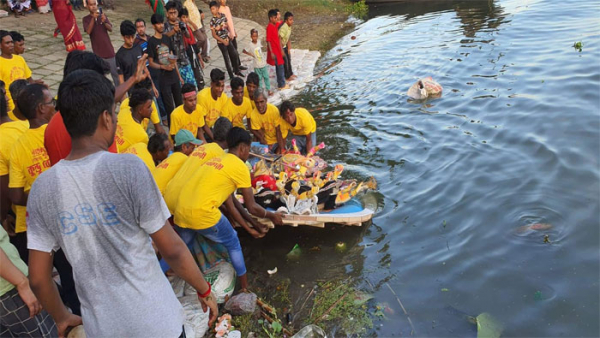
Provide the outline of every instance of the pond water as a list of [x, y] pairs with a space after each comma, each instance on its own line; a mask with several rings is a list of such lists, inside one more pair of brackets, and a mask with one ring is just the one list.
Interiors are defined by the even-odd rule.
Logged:
[[[342, 163], [352, 177], [376, 176], [380, 189], [374, 196], [379, 209], [371, 224], [362, 228], [292, 229], [277, 230], [266, 239], [246, 248], [251, 273], [264, 275], [267, 268], [279, 267], [279, 273], [290, 277], [295, 285], [346, 274], [360, 281], [363, 289], [374, 293], [375, 301], [390, 306], [385, 319], [376, 320], [372, 334], [383, 336], [409, 336], [412, 330], [389, 285], [409, 313], [417, 336], [476, 336], [476, 327], [462, 321], [461, 313], [475, 316], [486, 311], [504, 323], [503, 336], [599, 336], [600, 188], [600, 4], [596, 1], [425, 1], [425, 2], [371, 7], [369, 17], [321, 59], [320, 68], [331, 67], [296, 99], [298, 105], [311, 109], [318, 123], [318, 138], [328, 146], [320, 155], [333, 164]], [[425, 102], [411, 102], [405, 93], [417, 79], [430, 75], [444, 87], [443, 97]], [[306, 248], [320, 245], [321, 251], [306, 250], [303, 262], [285, 262], [285, 254], [296, 243]], [[341, 256], [331, 249], [337, 241], [346, 241], [351, 250]], [[536, 230], [523, 228], [534, 223], [550, 224], [551, 228]], [[578, 40], [584, 44], [581, 52], [572, 47]]]

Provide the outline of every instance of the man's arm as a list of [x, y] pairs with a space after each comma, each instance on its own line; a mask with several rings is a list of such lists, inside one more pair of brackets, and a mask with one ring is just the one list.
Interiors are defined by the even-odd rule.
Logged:
[[228, 211], [235, 221], [237, 223], [245, 229], [249, 233], [255, 238], [259, 238], [264, 237], [264, 233], [259, 232], [251, 227], [246, 223], [246, 219], [241, 214], [239, 209], [234, 205], [234, 200], [237, 200], [233, 194], [226, 199], [225, 204]]
[[105, 14], [102, 14], [102, 21], [101, 21], [104, 26], [108, 32], [112, 32], [112, 25], [108, 19], [107, 18]]
[[0, 248], [0, 277], [1, 277], [16, 287], [19, 295], [28, 308], [29, 308], [30, 318], [32, 318], [42, 310], [42, 306], [31, 290], [28, 278], [13, 264], [2, 248]]
[[199, 127], [197, 130], [197, 135], [196, 137], [201, 140], [205, 143], [206, 143], [206, 138], [205, 140], [204, 134], [203, 127]]
[[124, 82], [124, 78], [123, 74], [120, 74], [118, 75], [119, 79], [119, 84], [125, 83]]
[[205, 121], [205, 125], [202, 128], [204, 132], [202, 136], [203, 137], [207, 136], [212, 140], [214, 141], [214, 138], [212, 132], [206, 123]]
[[8, 194], [8, 186], [9, 178], [8, 174], [0, 176], [0, 222], [4, 222], [7, 216], [10, 209], [11, 203]]
[[247, 129], [251, 131], [252, 131], [251, 126], [251, 118], [247, 117]]
[[87, 26], [83, 25], [85, 26], [85, 30], [88, 35], [92, 33], [95, 23], [96, 18], [97, 20], [98, 14], [96, 13], [94, 13], [88, 23]]
[[251, 188], [243, 188], [241, 189], [246, 208], [252, 215], [263, 218], [267, 218], [276, 225], [282, 225], [282, 218], [280, 214], [267, 211], [255, 202], [253, 192]]
[[154, 123], [155, 130], [157, 134], [166, 134], [166, 132], [163, 127], [161, 123], [160, 122], [155, 124]]
[[[164, 226], [150, 236], [158, 249], [162, 257], [169, 265], [175, 273], [202, 294], [208, 291], [209, 287], [193, 258], [189, 250], [180, 237], [175, 232], [167, 221]], [[200, 298], [204, 311], [207, 306], [210, 310], [209, 328], [214, 322], [218, 314], [217, 304], [215, 298], [211, 294], [205, 298]]]
[[228, 41], [219, 37], [216, 33], [215, 28], [213, 27], [211, 27], [211, 30], [213, 38], [218, 42], [223, 44], [228, 45]]
[[13, 204], [23, 206], [27, 206], [28, 194], [24, 192], [24, 187], [20, 187], [18, 188], [9, 188], [9, 198]]
[[53, 318], [57, 325], [58, 333], [60, 337], [64, 337], [68, 327], [74, 327], [82, 324], [82, 318], [70, 313], [62, 301], [55, 283], [52, 278], [53, 256], [51, 253], [34, 250], [30, 250], [29, 259], [29, 276], [32, 289], [44, 308]]
[[263, 129], [258, 130], [254, 129], [250, 129], [253, 135], [258, 139], [261, 144], [266, 144], [266, 141], [264, 137], [264, 133]]
[[282, 153], [285, 149], [286, 144], [284, 139], [283, 139], [281, 130], [281, 126], [277, 126], [276, 129], [276, 134], [278, 146], [278, 153]]
[[313, 148], [312, 139], [312, 133], [308, 133], [306, 136], [306, 153], [307, 153]]
[[115, 103], [121, 102], [124, 97], [128, 91], [132, 88], [134, 84], [139, 82], [145, 79], [149, 75], [146, 71], [145, 62], [146, 64], [147, 55], [144, 54], [137, 62], [136, 70], [135, 74], [115, 88]]

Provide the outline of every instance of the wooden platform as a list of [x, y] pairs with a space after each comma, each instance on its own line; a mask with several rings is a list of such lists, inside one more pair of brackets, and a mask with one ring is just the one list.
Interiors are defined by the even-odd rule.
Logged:
[[[360, 211], [351, 213], [327, 213], [327, 212], [314, 215], [298, 215], [288, 214], [283, 217], [283, 224], [295, 227], [302, 225], [324, 228], [326, 223], [331, 223], [355, 226], [360, 226], [364, 223], [372, 219], [374, 212], [373, 210], [367, 208]], [[272, 228], [276, 226], [268, 219], [255, 218], [260, 222]]]

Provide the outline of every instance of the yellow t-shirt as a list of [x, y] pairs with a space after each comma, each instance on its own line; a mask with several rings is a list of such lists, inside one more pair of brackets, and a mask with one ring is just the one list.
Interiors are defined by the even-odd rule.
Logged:
[[[29, 192], [34, 181], [41, 173], [51, 167], [50, 159], [44, 146], [44, 135], [47, 125], [47, 124], [35, 129], [29, 129], [22, 134], [11, 149], [9, 161], [9, 188], [23, 188], [25, 192]], [[15, 231], [17, 233], [26, 231], [26, 206], [15, 206], [16, 212], [16, 227]]]
[[252, 99], [251, 101], [249, 94], [248, 89], [247, 87], [244, 87], [244, 97], [249, 99], [251, 103], [252, 108], [253, 110], [256, 109], [255, 103]]
[[227, 153], [223, 155], [212, 159], [201, 166], [197, 173], [190, 178], [187, 185], [181, 190], [177, 207], [174, 214], [174, 221], [178, 226], [197, 230], [209, 228], [215, 225], [221, 217], [221, 213], [219, 208], [228, 197], [238, 188], [247, 188], [251, 187], [251, 181], [249, 169], [242, 160], [235, 155]]
[[316, 123], [314, 119], [309, 111], [303, 108], [295, 108], [296, 120], [296, 125], [292, 127], [289, 123], [282, 119], [280, 127], [282, 131], [285, 129], [291, 131], [293, 135], [298, 135], [305, 136], [311, 133], [316, 133]]
[[171, 213], [174, 214], [181, 190], [186, 186], [190, 178], [197, 172], [201, 165], [211, 159], [225, 154], [225, 152], [217, 143], [205, 143], [194, 150], [189, 156], [174, 176], [166, 186], [166, 188], [163, 193], [164, 199]]
[[224, 92], [217, 100], [213, 100], [211, 93], [211, 88], [207, 87], [200, 91], [197, 95], [197, 104], [203, 107], [205, 112], [205, 122], [208, 127], [212, 127], [218, 118], [222, 115], [223, 109], [227, 101], [227, 97]]
[[232, 98], [229, 98], [224, 108], [222, 117], [225, 117], [231, 121], [234, 127], [238, 127], [246, 129], [243, 118], [251, 118], [252, 108], [251, 102], [249, 98], [244, 97], [241, 105], [237, 105], [233, 102]]
[[[270, 145], [277, 143], [277, 139], [276, 128], [280, 125], [282, 120], [279, 113], [278, 108], [271, 104], [267, 104], [267, 109], [264, 114], [260, 114], [257, 109], [253, 109], [251, 116], [251, 129], [256, 130], [264, 129], [265, 136], [265, 140], [269, 146]], [[283, 139], [287, 137], [287, 129], [281, 130]]]
[[[146, 118], [142, 120], [141, 124], [145, 132], [147, 129], [150, 121], [152, 124], [156, 124], [160, 123], [160, 119], [158, 111], [154, 101], [153, 101], [151, 106], [152, 108], [150, 119]], [[128, 112], [131, 113], [131, 108], [129, 105], [129, 98], [125, 98], [121, 103], [121, 104], [119, 112], [119, 117], [121, 116], [120, 114], [124, 112]]]
[[0, 127], [0, 176], [9, 175], [9, 166], [10, 152], [12, 147], [19, 138], [25, 131], [29, 129], [29, 125], [28, 121], [15, 121], [11, 122], [3, 123]]
[[147, 143], [140, 142], [132, 145], [122, 152], [118, 152], [120, 153], [133, 154], [137, 156], [147, 165], [148, 169], [152, 172], [155, 168], [154, 160], [153, 159], [147, 148]]
[[[31, 77], [32, 73], [26, 62], [24, 58], [19, 55], [12, 55], [12, 59], [7, 59], [0, 56], [0, 78], [5, 84], [6, 91], [8, 99], [8, 109], [12, 112], [14, 105], [10, 94], [9, 87], [12, 82], [19, 79], [27, 79]], [[10, 116], [11, 119], [16, 120], [14, 116]]]
[[170, 156], [159, 164], [152, 172], [152, 174], [159, 189], [162, 195], [163, 194], [168, 184], [188, 158], [189, 157], [181, 152], [175, 152]]
[[184, 109], [183, 105], [182, 105], [172, 111], [171, 116], [170, 135], [175, 136], [179, 130], [184, 129], [190, 131], [193, 135], [198, 136], [198, 128], [204, 127], [205, 123], [204, 118], [205, 114], [203, 106], [197, 105], [195, 110], [191, 113], [187, 113]]
[[149, 138], [147, 133], [141, 124], [136, 122], [133, 118], [130, 111], [121, 111], [118, 115], [117, 127], [115, 135], [115, 140], [119, 154], [123, 152], [132, 145], [138, 143], [143, 143], [148, 144]]

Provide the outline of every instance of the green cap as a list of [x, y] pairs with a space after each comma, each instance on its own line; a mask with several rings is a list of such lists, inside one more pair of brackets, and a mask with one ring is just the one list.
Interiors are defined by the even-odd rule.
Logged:
[[186, 143], [190, 143], [198, 145], [202, 145], [202, 141], [195, 138], [193, 134], [188, 130], [184, 129], [182, 129], [177, 132], [174, 139], [175, 141], [175, 146], [179, 146]]

